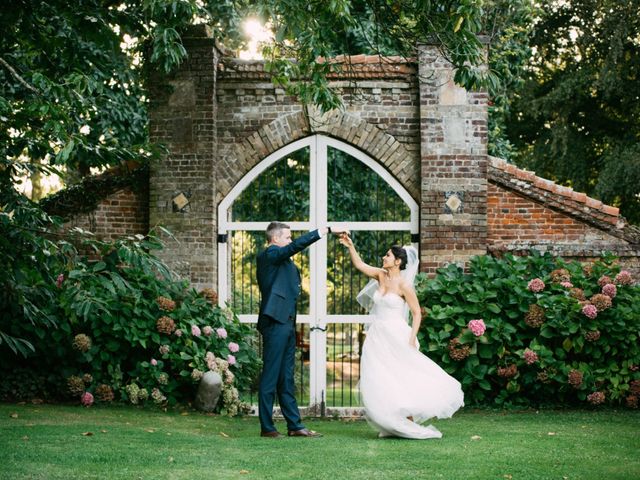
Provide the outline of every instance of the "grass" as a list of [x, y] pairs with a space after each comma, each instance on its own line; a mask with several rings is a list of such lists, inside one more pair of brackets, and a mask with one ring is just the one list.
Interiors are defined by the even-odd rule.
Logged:
[[[640, 479], [640, 412], [620, 411], [546, 411], [508, 412], [466, 411], [456, 414], [453, 419], [434, 423], [445, 433], [442, 440], [412, 441], [397, 439], [379, 439], [364, 421], [308, 420], [306, 425], [325, 434], [319, 439], [290, 438], [264, 439], [259, 437], [257, 417], [228, 418], [187, 411], [164, 412], [130, 407], [94, 407], [87, 409], [73, 406], [1, 404], [0, 409], [0, 479], [69, 479], [73, 478], [146, 479], [402, 479]], [[279, 421], [281, 432], [286, 427]]]

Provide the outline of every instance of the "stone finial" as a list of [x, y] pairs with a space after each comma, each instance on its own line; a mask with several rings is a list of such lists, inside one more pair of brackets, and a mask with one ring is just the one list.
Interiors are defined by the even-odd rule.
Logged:
[[212, 412], [216, 407], [222, 391], [222, 378], [218, 372], [208, 371], [202, 376], [194, 402], [196, 409], [207, 412]]

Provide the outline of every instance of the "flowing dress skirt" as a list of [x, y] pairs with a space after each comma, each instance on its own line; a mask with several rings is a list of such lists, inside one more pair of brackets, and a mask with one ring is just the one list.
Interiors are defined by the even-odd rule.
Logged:
[[[419, 424], [433, 418], [449, 418], [464, 404], [463, 395], [460, 383], [429, 358], [410, 346], [409, 341], [411, 329], [397, 309], [382, 309], [376, 315], [367, 333], [363, 348], [361, 363], [360, 393], [368, 422], [379, 431], [381, 437], [392, 436], [415, 439], [439, 438], [443, 435], [434, 427]], [[412, 421], [406, 417], [413, 417]]]

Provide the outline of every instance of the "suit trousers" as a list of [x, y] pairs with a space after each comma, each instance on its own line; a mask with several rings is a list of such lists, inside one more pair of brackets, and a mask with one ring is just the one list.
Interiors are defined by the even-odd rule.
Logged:
[[259, 418], [262, 432], [270, 432], [276, 430], [273, 420], [273, 407], [276, 394], [289, 431], [295, 431], [305, 428], [302, 423], [295, 395], [294, 373], [296, 341], [295, 325], [292, 319], [284, 324], [275, 321], [271, 318], [269, 324], [264, 327], [261, 332], [263, 339], [263, 368], [259, 386]]

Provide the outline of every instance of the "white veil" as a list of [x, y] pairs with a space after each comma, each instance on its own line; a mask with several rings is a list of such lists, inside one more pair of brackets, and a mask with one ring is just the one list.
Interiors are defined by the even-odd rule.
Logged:
[[[402, 246], [407, 254], [407, 261], [406, 268], [400, 272], [402, 278], [411, 285], [414, 285], [414, 281], [419, 268], [419, 258], [417, 249], [411, 245]], [[358, 294], [356, 298], [357, 302], [370, 314], [374, 304], [373, 296], [378, 289], [379, 285], [377, 280], [371, 279], [366, 285]], [[409, 313], [409, 306], [405, 303], [405, 317], [408, 321]]]

